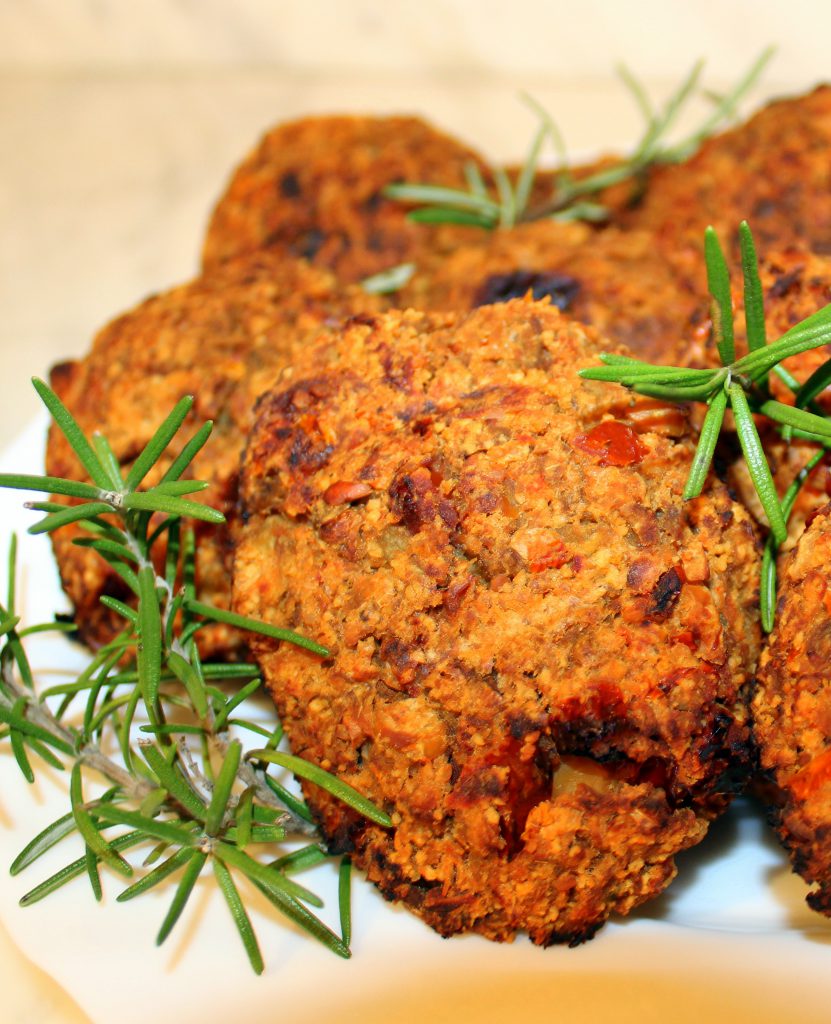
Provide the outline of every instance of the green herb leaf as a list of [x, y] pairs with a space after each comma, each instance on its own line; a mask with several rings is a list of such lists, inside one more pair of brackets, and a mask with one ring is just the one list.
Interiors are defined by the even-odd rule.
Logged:
[[549, 132], [548, 125], [543, 120], [534, 136], [517, 182], [514, 195], [515, 216], [521, 216], [527, 207], [536, 174], [542, 147]]
[[829, 359], [810, 375], [803, 385], [796, 391], [794, 403], [798, 408], [805, 408], [824, 391], [831, 385], [831, 359]]
[[34, 376], [32, 382], [35, 389], [74, 452], [94, 483], [105, 490], [111, 489], [111, 482], [108, 474], [90, 443], [70, 412], [50, 387], [43, 381]]
[[143, 492], [136, 492], [125, 495], [123, 499], [123, 505], [125, 509], [164, 513], [180, 516], [184, 516], [215, 524], [225, 523], [225, 516], [220, 512], [205, 505], [185, 499], [173, 497], [158, 492], [158, 489], [151, 489]]
[[9, 736], [13, 754], [20, 770], [27, 782], [34, 783], [35, 779], [33, 771], [27, 755], [22, 735], [19, 731], [12, 729]]
[[183, 866], [193, 859], [195, 851], [188, 846], [180, 849], [135, 883], [122, 891], [116, 898], [118, 902], [125, 902], [143, 894], [159, 884]]
[[168, 415], [135, 461], [127, 476], [126, 484], [127, 490], [135, 490], [150, 470], [157, 462], [181, 426], [193, 405], [193, 396], [184, 396]]
[[764, 310], [764, 302], [754, 241], [750, 228], [746, 221], [742, 221], [739, 227], [739, 233], [744, 286], [744, 309], [748, 347], [751, 352], [765, 348], [767, 343]]
[[214, 874], [228, 906], [242, 941], [252, 968], [257, 975], [261, 974], [264, 968], [261, 952], [251, 923], [230, 873], [225, 864], [216, 856], [213, 860]]
[[231, 845], [227, 842], [221, 842], [215, 846], [215, 856], [239, 870], [257, 884], [261, 891], [284, 894], [292, 899], [305, 902], [317, 907], [322, 907], [323, 903], [314, 893], [272, 868], [267, 867], [236, 846]]
[[430, 206], [412, 210], [408, 215], [408, 219], [416, 223], [435, 224], [453, 224], [461, 226], [477, 227], [487, 230], [492, 229], [497, 223], [496, 219], [476, 212], [436, 206]]
[[154, 743], [143, 742], [139, 745], [141, 753], [159, 782], [182, 807], [197, 820], [204, 822], [207, 812], [207, 808], [198, 795], [196, 794], [178, 768], [167, 760], [159, 748]]
[[314, 823], [314, 818], [305, 803], [269, 775], [265, 775], [265, 780], [266, 784], [288, 809], [299, 817], [310, 823]]
[[643, 86], [626, 66], [621, 63], [615, 68], [616, 72], [633, 97], [647, 125], [651, 127], [655, 121], [655, 115], [649, 98]]
[[719, 371], [703, 370], [691, 370], [678, 367], [655, 367], [626, 364], [624, 365], [616, 364], [611, 366], [587, 368], [578, 372], [583, 379], [620, 383], [625, 386], [631, 386], [643, 383], [652, 383], [675, 387], [683, 387], [704, 384], [712, 388], [712, 382]]
[[146, 837], [156, 838], [180, 846], [193, 846], [197, 841], [193, 833], [184, 828], [181, 824], [150, 818], [137, 812], [131, 811], [111, 803], [104, 803], [96, 807], [96, 815], [105, 821], [115, 824], [121, 824], [144, 833]]
[[734, 416], [738, 436], [753, 484], [766, 515], [773, 535], [778, 544], [784, 543], [787, 535], [787, 529], [770, 470], [753, 419], [746, 396], [740, 384], [730, 384], [729, 393], [730, 403]]
[[100, 502], [92, 502], [81, 505], [68, 507], [59, 512], [55, 512], [50, 514], [36, 524], [30, 527], [27, 532], [32, 535], [36, 535], [53, 531], [63, 526], [85, 519], [93, 518], [98, 515], [110, 512], [112, 508], [108, 503]]
[[204, 683], [195, 667], [174, 650], [167, 654], [167, 666], [183, 684], [200, 719], [204, 719], [208, 713], [208, 706]]
[[123, 489], [124, 483], [121, 473], [121, 467], [108, 441], [102, 434], [95, 432], [92, 436], [92, 442], [97, 456], [107, 474], [110, 481], [110, 485], [114, 491], [119, 492]]
[[762, 628], [766, 634], [771, 632], [774, 624], [776, 601], [777, 577], [776, 554], [778, 548], [771, 534], [765, 545], [763, 553], [760, 575], [760, 614]]
[[822, 438], [831, 439], [831, 420], [771, 399], [760, 404], [758, 410], [773, 421], [807, 432]]
[[192, 849], [186, 863], [185, 871], [179, 883], [171, 905], [163, 921], [156, 939], [156, 944], [161, 945], [169, 935], [184, 909], [207, 859], [207, 855], [200, 850]]
[[383, 193], [386, 197], [415, 204], [432, 204], [455, 207], [460, 210], [470, 210], [497, 219], [500, 214], [499, 205], [489, 198], [455, 189], [425, 184], [390, 184], [383, 189]]
[[161, 673], [161, 661], [162, 653], [160, 611], [156, 587], [155, 571], [151, 565], [143, 565], [138, 574], [139, 590], [138, 631], [140, 642], [138, 650], [138, 663], [139, 679], [142, 695], [149, 710], [157, 705]]
[[77, 625], [72, 621], [53, 621], [55, 622], [41, 623], [23, 628], [18, 632], [18, 636], [22, 639], [31, 635], [52, 632], [68, 634], [77, 632]]
[[372, 821], [385, 827], [391, 827], [392, 823], [388, 815], [359, 793], [355, 789], [322, 768], [294, 755], [268, 749], [260, 749], [249, 752], [246, 756], [250, 760], [263, 761], [288, 769], [296, 776], [314, 783], [333, 795]]
[[[128, 877], [132, 874], [132, 867], [102, 836], [85, 807], [82, 793], [81, 764], [77, 761], [72, 768], [70, 784], [70, 795], [73, 814], [78, 831], [93, 854], [118, 872]], [[110, 805], [104, 804], [96, 807], [96, 816], [107, 818], [103, 811], [110, 809]]]
[[158, 483], [153, 489], [153, 493], [174, 496], [183, 496], [189, 494], [203, 492], [211, 485], [206, 481], [184, 480], [177, 480]]
[[206, 421], [195, 433], [185, 445], [179, 455], [175, 458], [162, 478], [162, 483], [177, 480], [188, 467], [212, 434], [213, 421]]
[[9, 616], [15, 616], [16, 594], [17, 562], [17, 534], [13, 532], [10, 539], [7, 566], [8, 579], [7, 580], [7, 607], [5, 614]]
[[[300, 902], [275, 886], [269, 887], [255, 883], [272, 904], [297, 925], [315, 938], [333, 952], [344, 958], [349, 958], [351, 953], [341, 938], [332, 931]], [[234, 848], [223, 845], [217, 851], [217, 862]]]
[[722, 389], [712, 399], [702, 427], [701, 433], [683, 495], [684, 500], [690, 500], [700, 495], [710, 467], [718, 438], [723, 422], [727, 405], [727, 393]]
[[[86, 857], [85, 855], [71, 863], [48, 878], [24, 895], [19, 902], [21, 907], [27, 907], [33, 905], [74, 879], [86, 872]], [[110, 845], [113, 850], [119, 852], [135, 846], [144, 841], [145, 837], [140, 833], [131, 832], [113, 839]]]
[[733, 88], [718, 102], [709, 118], [683, 143], [675, 147], [678, 159], [685, 159], [690, 153], [694, 152], [725, 118], [733, 116], [740, 101], [756, 83], [777, 48], [772, 46], [765, 49]]
[[271, 867], [284, 872], [294, 872], [304, 870], [316, 866], [326, 860], [329, 855], [316, 844], [310, 844], [283, 856], [272, 862]]
[[59, 494], [83, 499], [98, 500], [102, 497], [102, 488], [88, 484], [49, 476], [22, 474], [6, 474], [0, 474], [0, 487], [41, 492], [52, 494]]
[[[103, 556], [109, 556], [114, 559], [118, 559], [138, 564], [140, 560], [138, 554], [122, 543], [105, 538], [93, 537], [79, 537], [73, 539], [73, 544], [79, 547], [91, 549], [96, 551]], [[83, 509], [88, 506], [79, 506]]]
[[20, 616], [12, 616], [4, 619], [0, 625], [0, 637], [15, 630], [15, 627], [20, 623]]
[[240, 797], [235, 812], [235, 817], [237, 833], [236, 842], [242, 850], [251, 842], [253, 818], [253, 803], [254, 791], [249, 785]]
[[727, 366], [735, 360], [735, 348], [733, 332], [732, 300], [731, 295], [729, 273], [724, 255], [716, 233], [712, 227], [707, 227], [705, 234], [704, 247], [708, 286], [712, 298], [711, 313], [714, 339], [723, 365]]
[[100, 902], [102, 895], [102, 889], [98, 867], [98, 859], [88, 846], [85, 852], [85, 864], [87, 875], [89, 880], [93, 895], [96, 901]]
[[214, 722], [214, 727], [217, 732], [221, 731], [230, 715], [239, 706], [261, 687], [262, 681], [259, 676], [252, 680], [231, 697], [217, 713]]
[[220, 622], [251, 632], [292, 643], [322, 657], [326, 658], [330, 656], [328, 649], [290, 630], [273, 626], [267, 623], [211, 606], [196, 600], [186, 599], [185, 606], [191, 613], [201, 615], [213, 621]]
[[831, 342], [831, 302], [829, 304], [791, 328], [776, 341], [765, 348], [749, 353], [733, 365], [734, 374], [748, 376], [754, 381], [762, 380], [766, 374], [785, 359]]
[[392, 293], [403, 287], [409, 282], [416, 270], [416, 264], [412, 262], [406, 262], [382, 271], [364, 279], [359, 283], [364, 293], [383, 295]]
[[351, 912], [351, 860], [348, 856], [344, 856], [341, 861], [339, 872], [338, 898], [341, 932], [344, 945], [348, 947], [351, 943], [351, 933], [352, 929]]
[[115, 611], [133, 625], [136, 625], [138, 621], [138, 613], [128, 605], [121, 601], [108, 595], [102, 595], [99, 600], [103, 605]]
[[0, 705], [0, 722], [8, 725], [13, 729], [27, 736], [35, 738], [71, 757], [74, 752], [70, 744], [63, 739], [12, 710]]
[[44, 829], [27, 844], [14, 860], [10, 868], [10, 872], [13, 876], [18, 874], [45, 853], [56, 845], [61, 839], [75, 831], [77, 827], [74, 816], [71, 812], [53, 822]]
[[220, 830], [234, 783], [241, 756], [241, 745], [237, 740], [229, 744], [219, 773], [216, 780], [212, 796], [205, 819], [205, 830], [209, 836], [216, 836]]

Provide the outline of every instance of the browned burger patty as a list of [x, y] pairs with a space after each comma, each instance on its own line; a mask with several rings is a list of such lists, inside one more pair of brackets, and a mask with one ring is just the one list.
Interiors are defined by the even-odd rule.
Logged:
[[310, 784], [305, 792], [332, 848], [349, 851], [386, 896], [405, 903], [443, 935], [471, 929], [501, 941], [524, 929], [537, 944], [584, 941], [613, 913], [625, 913], [664, 888], [674, 875], [673, 855], [698, 841], [729, 798], [731, 770], [742, 768], [748, 732], [743, 690], [758, 649], [756, 602], [757, 544], [749, 518], [716, 480], [692, 503], [679, 499], [694, 448], [681, 410], [638, 401], [616, 388], [579, 381], [576, 371], [597, 361], [597, 335], [566, 319], [548, 304], [516, 300], [463, 315], [392, 312], [349, 327], [300, 358], [261, 403], [245, 457], [241, 488], [245, 519], [235, 559], [235, 609], [312, 634], [333, 652], [329, 661], [257, 640], [257, 653], [294, 751], [336, 773], [391, 813], [393, 829], [371, 825]]
[[[87, 434], [98, 430], [108, 438], [121, 465], [130, 466], [177, 400], [190, 393], [196, 398], [183, 435], [210, 419], [215, 422], [212, 436], [192, 464], [191, 475], [211, 483], [198, 498], [226, 513], [228, 526], [196, 525], [198, 584], [203, 599], [227, 608], [230, 597], [230, 547], [235, 521], [238, 462], [258, 394], [268, 389], [291, 357], [322, 327], [354, 313], [377, 310], [381, 301], [356, 289], [338, 289], [331, 275], [301, 262], [285, 260], [274, 254], [262, 253], [233, 261], [215, 273], [153, 297], [108, 325], [96, 336], [89, 354], [82, 360], [55, 366], [51, 383]], [[95, 647], [111, 638], [117, 620], [98, 600], [104, 592], [124, 597], [124, 585], [96, 553], [74, 546], [75, 528], [65, 528], [52, 535], [63, 585], [75, 607], [76, 621], [83, 640]], [[59, 430], [50, 429], [46, 460], [48, 474], [83, 479], [85, 474]], [[239, 642], [237, 633], [218, 625], [205, 631], [204, 653], [233, 654]], [[160, 472], [168, 466], [172, 455], [159, 461]]]
[[268, 132], [234, 172], [213, 213], [204, 245], [203, 262], [207, 269], [237, 254], [268, 248], [332, 269], [341, 280], [355, 282], [386, 268], [412, 260], [423, 250], [441, 249], [443, 237], [454, 239], [477, 234], [477, 229], [435, 228], [409, 221], [407, 206], [382, 195], [385, 185], [410, 181], [465, 189], [465, 164], [473, 160], [484, 171], [481, 158], [467, 147], [415, 117], [328, 116], [306, 118], [277, 126]]
[[794, 870], [816, 888], [807, 898], [814, 909], [831, 916], [831, 698], [831, 591], [828, 584], [831, 561], [831, 506], [827, 506], [809, 525], [789, 557], [782, 575], [776, 626], [762, 655], [752, 710], [762, 772], [773, 785], [775, 798], [771, 813], [780, 837], [788, 851]]
[[599, 233], [581, 224], [565, 224], [548, 220], [482, 234], [474, 242], [461, 246], [443, 258], [421, 263], [406, 286], [394, 297], [396, 305], [431, 310], [468, 310], [477, 306], [531, 295], [537, 299], [548, 297], [553, 304], [581, 322], [595, 326], [604, 336], [628, 346], [642, 358], [664, 362], [691, 362], [699, 358], [707, 334], [706, 303], [683, 287], [647, 232], [610, 230]]
[[650, 173], [641, 201], [615, 213], [615, 223], [627, 229], [637, 228], [652, 234], [657, 245], [685, 280], [697, 290], [704, 288], [703, 233], [708, 224], [714, 226], [725, 243], [729, 240], [736, 254], [735, 234], [740, 221], [748, 220], [762, 255], [796, 244], [819, 253], [831, 253], [831, 86], [821, 86], [808, 94], [771, 103], [742, 125], [708, 139], [693, 157], [682, 163], [654, 168]]

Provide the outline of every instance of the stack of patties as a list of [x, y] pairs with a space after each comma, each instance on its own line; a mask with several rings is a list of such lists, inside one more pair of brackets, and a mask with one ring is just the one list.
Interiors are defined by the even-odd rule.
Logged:
[[[211, 417], [216, 429], [191, 471], [211, 484], [203, 498], [227, 514], [227, 527], [197, 526], [197, 584], [202, 598], [220, 605], [237, 610], [309, 634], [333, 651], [329, 660], [257, 638], [254, 647], [293, 749], [357, 787], [392, 815], [392, 830], [370, 825], [309, 783], [304, 791], [331, 849], [348, 851], [388, 898], [403, 900], [443, 935], [470, 929], [503, 940], [524, 929], [538, 943], [585, 940], [612, 914], [627, 912], [665, 887], [674, 875], [674, 855], [697, 842], [746, 780], [754, 759], [748, 703], [758, 654], [758, 531], [747, 511], [713, 473], [696, 501], [680, 500], [696, 439], [685, 410], [575, 377], [608, 348], [663, 362], [712, 362], [701, 240], [707, 222], [726, 234], [747, 217], [760, 242], [769, 317], [779, 333], [828, 289], [824, 261], [829, 181], [827, 89], [765, 109], [746, 125], [712, 139], [689, 162], [649, 172], [645, 193], [609, 192], [610, 223], [600, 226], [545, 221], [497, 231], [413, 223], [384, 186], [408, 180], [465, 188], [471, 163], [491, 182], [487, 164], [468, 148], [413, 118], [312, 118], [273, 128], [236, 170], [212, 217], [204, 248], [204, 277], [148, 301], [101, 331], [87, 359], [55, 368], [53, 384], [86, 431], [102, 430], [127, 467], [178, 398], [194, 393], [193, 425]], [[818, 790], [822, 749], [775, 723], [782, 664], [800, 643], [788, 616], [769, 654], [755, 705], [763, 762], [789, 801]], [[98, 599], [122, 586], [92, 552], [74, 546], [72, 527], [54, 538], [59, 564], [83, 637], [93, 646], [110, 637], [115, 624]], [[203, 632], [206, 654], [236, 658], [243, 638], [219, 625]], [[58, 432], [50, 433], [48, 472], [81, 476]], [[782, 451], [776, 481], [787, 487], [804, 456]], [[366, 277], [412, 264], [385, 295]], [[780, 816], [793, 849], [803, 820], [789, 811]], [[810, 829], [822, 822], [811, 804]]]
[[[221, 510], [230, 520], [224, 527], [196, 524], [198, 588], [203, 599], [228, 608], [239, 460], [256, 399], [316, 333], [347, 318], [382, 309], [389, 301], [343, 280], [361, 275], [345, 272], [336, 277], [330, 266], [343, 271], [354, 260], [367, 272], [429, 243], [435, 231], [408, 224], [404, 210], [381, 197], [381, 188], [407, 174], [461, 183], [466, 161], [479, 159], [470, 150], [415, 118], [310, 118], [272, 131], [236, 173], [214, 216], [206, 247], [206, 269], [198, 279], [151, 298], [102, 329], [85, 359], [55, 366], [50, 382], [86, 432], [101, 431], [110, 441], [121, 466], [129, 467], [175, 402], [189, 393], [196, 399], [189, 423], [214, 420], [214, 432], [189, 471], [211, 485], [197, 498]], [[80, 636], [93, 647], [111, 639], [121, 620], [100, 603], [102, 593], [129, 599], [127, 588], [94, 552], [73, 545], [78, 529], [69, 527], [53, 536], [63, 586], [72, 600]], [[53, 475], [83, 478], [84, 472], [59, 430], [50, 430], [46, 470]], [[200, 633], [205, 654], [233, 657], [241, 651], [242, 636], [222, 625], [210, 625]], [[309, 233], [327, 234], [328, 243], [312, 254], [307, 245]], [[315, 265], [297, 255], [317, 256]], [[157, 464], [161, 474], [172, 457]]]
[[[241, 257], [192, 282], [153, 297], [106, 326], [96, 337], [91, 351], [83, 360], [56, 365], [50, 378], [54, 388], [87, 434], [98, 430], [107, 437], [121, 466], [128, 469], [175, 403], [187, 394], [196, 399], [184, 428], [193, 431], [208, 419], [214, 422], [212, 434], [189, 468], [189, 476], [209, 483], [208, 489], [194, 497], [224, 512], [228, 522], [220, 527], [195, 522], [197, 585], [201, 598], [225, 608], [229, 606], [232, 547], [237, 524], [237, 484], [240, 454], [258, 395], [272, 385], [279, 373], [316, 334], [346, 317], [380, 309], [383, 301], [356, 288], [340, 286], [329, 272], [264, 251]], [[99, 602], [103, 594], [129, 600], [129, 588], [96, 552], [73, 544], [80, 529], [70, 526], [52, 535], [63, 586], [75, 606], [75, 618], [82, 640], [94, 647], [108, 642], [122, 626], [122, 619]], [[46, 465], [49, 475], [85, 479], [84, 471], [60, 430], [50, 429]], [[203, 653], [218, 656], [236, 656], [244, 638], [224, 625], [214, 623], [200, 632]], [[157, 482], [179, 449], [161, 457], [147, 483]]]
[[235, 610], [312, 634], [333, 653], [328, 661], [258, 641], [255, 650], [294, 751], [337, 774], [391, 814], [393, 829], [376, 827], [311, 785], [305, 793], [332, 847], [349, 852], [388, 898], [401, 899], [444, 935], [472, 929], [502, 941], [523, 930], [540, 944], [586, 940], [611, 914], [627, 912], [664, 888], [674, 875], [673, 855], [703, 838], [709, 820], [723, 809], [748, 756], [748, 724], [743, 692], [758, 651], [756, 578], [758, 549], [750, 517], [715, 479], [695, 503], [680, 498], [695, 446], [682, 411], [649, 403], [647, 416], [616, 389], [577, 380], [606, 345], [547, 304], [518, 300], [463, 315], [390, 312], [345, 328], [302, 356], [263, 400], [246, 452], [241, 489], [245, 522], [235, 560]]

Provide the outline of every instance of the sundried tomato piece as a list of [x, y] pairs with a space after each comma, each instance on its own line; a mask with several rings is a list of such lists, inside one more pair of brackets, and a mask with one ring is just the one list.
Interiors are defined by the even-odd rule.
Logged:
[[329, 486], [323, 494], [323, 500], [328, 504], [333, 505], [354, 502], [370, 495], [374, 489], [364, 482], [356, 481], [337, 481]]
[[576, 436], [571, 442], [572, 446], [599, 459], [600, 465], [620, 467], [639, 464], [650, 451], [640, 440], [636, 431], [630, 426], [615, 420], [605, 420], [587, 432]]

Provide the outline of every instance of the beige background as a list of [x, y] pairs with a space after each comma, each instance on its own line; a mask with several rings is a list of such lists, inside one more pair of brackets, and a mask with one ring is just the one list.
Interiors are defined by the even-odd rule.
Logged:
[[[83, 354], [96, 327], [148, 294], [194, 273], [205, 219], [232, 166], [268, 125], [285, 118], [318, 111], [419, 112], [498, 159], [519, 159], [535, 124], [516, 98], [520, 90], [530, 91], [554, 113], [574, 154], [626, 148], [636, 137], [640, 121], [629, 97], [611, 75], [616, 62], [624, 61], [645, 79], [656, 97], [664, 96], [698, 56], [707, 58], [706, 80], [716, 90], [731, 84], [767, 44], [778, 43], [778, 53], [747, 107], [780, 92], [806, 90], [826, 74], [831, 5], [808, 2], [673, 2], [669, 0], [546, 2], [539, 0], [422, 0], [418, 3], [308, 0], [221, 2], [217, 0], [0, 0], [0, 352], [2, 359], [0, 450], [37, 411], [27, 378], [63, 357]], [[0, 985], [3, 1021], [65, 1024], [84, 1019], [16, 952], [0, 926]]]
[[777, 92], [806, 88], [823, 76], [825, 42], [831, 33], [831, 7], [799, 0], [790, 3], [647, 0], [585, 0], [578, 4], [537, 0], [422, 0], [418, 3], [321, 0], [201, 0], [0, 0], [0, 348], [6, 373], [0, 413], [0, 446], [37, 410], [36, 398], [24, 382], [59, 358], [84, 352], [96, 328], [149, 293], [189, 277], [194, 271], [207, 214], [232, 166], [270, 123], [305, 112], [338, 111], [419, 111], [497, 159], [520, 159], [533, 128], [533, 118], [516, 96], [528, 90], [554, 113], [574, 154], [631, 146], [641, 124], [633, 102], [611, 73], [620, 60], [638, 72], [660, 98], [699, 57], [707, 58], [706, 82], [716, 90], [731, 85], [763, 48], [775, 41], [779, 49], [750, 105]]

